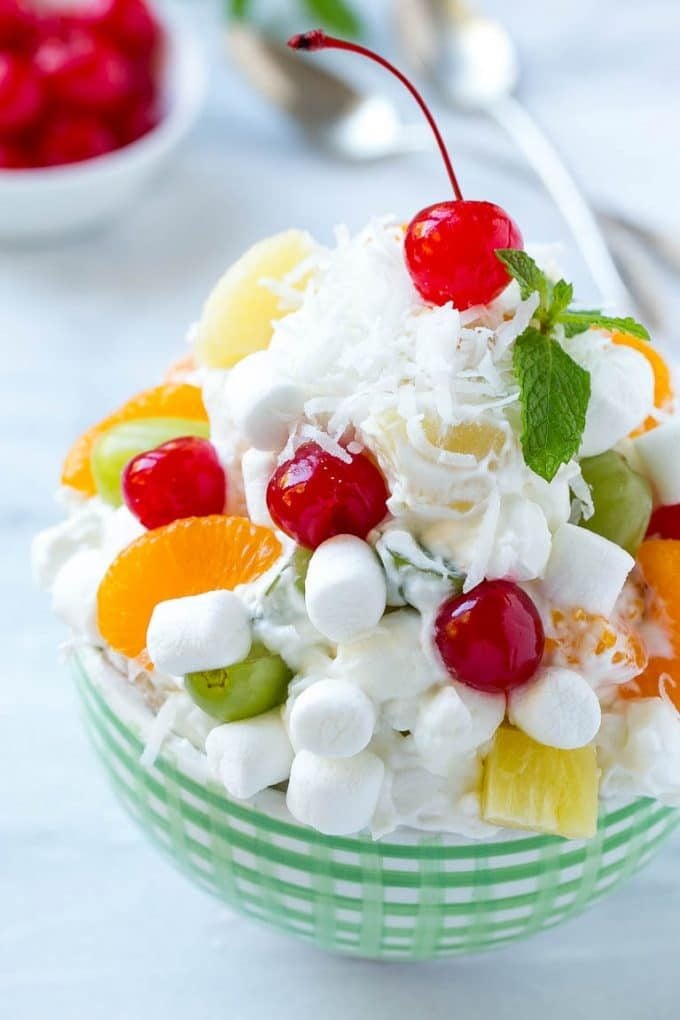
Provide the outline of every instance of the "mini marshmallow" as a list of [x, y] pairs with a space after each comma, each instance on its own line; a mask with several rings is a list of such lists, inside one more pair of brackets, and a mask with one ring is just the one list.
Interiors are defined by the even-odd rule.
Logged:
[[147, 651], [158, 669], [172, 675], [182, 675], [192, 672], [226, 667], [244, 659], [250, 650], [252, 638], [248, 611], [237, 595], [228, 590], [217, 590], [161, 602], [154, 608], [147, 630]]
[[226, 381], [226, 398], [230, 415], [239, 430], [251, 446], [264, 451], [280, 450], [288, 440], [291, 425], [301, 415], [304, 399], [301, 389], [293, 382], [281, 377], [272, 360], [270, 352], [265, 350], [256, 352], [244, 358], [233, 367]]
[[432, 685], [438, 678], [431, 660], [426, 656], [421, 643], [421, 615], [408, 608], [385, 615], [375, 630], [365, 637], [349, 644], [339, 646], [335, 664], [337, 674], [359, 685], [376, 703], [398, 698], [412, 698]]
[[275, 709], [250, 719], [224, 724], [213, 729], [206, 738], [206, 749], [209, 766], [214, 774], [219, 777], [230, 795], [239, 799], [249, 799], [262, 790], [287, 779], [294, 755], [279, 709]]
[[89, 549], [82, 549], [65, 562], [57, 574], [52, 587], [52, 608], [56, 615], [61, 619], [76, 633], [84, 636], [94, 643], [102, 643], [97, 623], [97, 592], [102, 578], [108, 566], [108, 559], [99, 550]]
[[648, 360], [640, 353], [629, 347], [614, 344], [589, 330], [588, 333], [573, 338], [565, 343], [565, 349], [590, 375], [591, 392], [580, 451], [582, 457], [593, 456], [609, 450], [642, 423], [654, 408], [654, 375]]
[[662, 505], [673, 505], [680, 502], [680, 417], [676, 417], [634, 439], [633, 445], [643, 469], [654, 487], [658, 499]]
[[266, 499], [266, 495], [268, 484], [276, 469], [277, 462], [274, 454], [253, 448], [249, 448], [243, 455], [241, 462], [241, 467], [245, 500], [248, 516], [253, 523], [271, 528], [275, 527], [268, 510]]
[[568, 750], [585, 746], [593, 740], [599, 730], [601, 721], [601, 708], [596, 695], [585, 679], [578, 672], [558, 667], [543, 668], [531, 681], [510, 693], [508, 709], [510, 721], [534, 740], [551, 747]]
[[544, 512], [536, 503], [518, 496], [508, 496], [503, 498], [495, 537], [486, 570], [486, 578], [505, 578], [515, 581], [528, 581], [542, 576], [550, 554], [551, 535]]
[[309, 564], [305, 585], [305, 599], [308, 616], [318, 631], [333, 642], [350, 641], [374, 628], [381, 619], [385, 611], [387, 594], [385, 576], [375, 553], [367, 543], [352, 535], [339, 535], [324, 542], [314, 551]]
[[380, 758], [368, 751], [363, 751], [349, 758], [324, 758], [304, 750], [297, 753], [291, 768], [287, 796], [287, 805], [292, 815], [302, 823], [310, 825], [326, 835], [348, 835], [356, 833], [369, 825], [377, 804], [384, 775], [384, 764]]
[[376, 713], [373, 703], [358, 686], [342, 679], [328, 679], [312, 684], [295, 700], [289, 716], [289, 735], [295, 751], [308, 750], [323, 757], [349, 757], [362, 751], [371, 740], [376, 720]]
[[506, 695], [479, 692], [462, 684], [456, 683], [439, 688], [422, 701], [413, 734], [415, 744], [428, 770], [440, 775], [446, 775], [452, 765], [461, 755], [472, 752], [491, 739], [506, 714]]
[[558, 605], [581, 608], [590, 613], [607, 616], [611, 614], [628, 575], [634, 565], [634, 560], [626, 551], [608, 540], [586, 529], [569, 524], [563, 524], [553, 536], [552, 548], [542, 583], [543, 590], [549, 599]]

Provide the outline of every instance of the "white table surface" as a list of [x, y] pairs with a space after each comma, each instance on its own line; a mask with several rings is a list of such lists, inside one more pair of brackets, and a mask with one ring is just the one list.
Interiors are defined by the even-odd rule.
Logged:
[[[58, 517], [52, 499], [62, 452], [81, 429], [135, 390], [151, 384], [174, 355], [213, 278], [249, 241], [294, 222], [327, 236], [336, 220], [358, 225], [372, 211], [409, 212], [445, 194], [441, 167], [427, 155], [358, 170], [330, 164], [302, 145], [225, 70], [216, 73], [209, 108], [190, 144], [130, 215], [105, 234], [41, 248], [0, 250], [0, 448], [2, 567], [0, 633], [5, 664], [0, 692], [0, 1015], [17, 1020], [231, 1018], [375, 1018], [402, 1016], [563, 1020], [598, 1016], [629, 1020], [677, 1018], [680, 837], [673, 840], [646, 872], [584, 917], [544, 936], [484, 957], [413, 966], [381, 965], [335, 958], [283, 938], [227, 911], [176, 874], [129, 822], [107, 788], [81, 730], [67, 670], [57, 661], [56, 646], [64, 635], [29, 579], [27, 558], [30, 535]], [[488, 8], [502, 12], [522, 43], [525, 98], [551, 130], [593, 192], [666, 227], [680, 227], [677, 197], [680, 77], [677, 55], [680, 7], [673, 1], [495, 0]], [[489, 168], [472, 168], [463, 160], [469, 191], [510, 202], [530, 237], [554, 236], [555, 218]]]

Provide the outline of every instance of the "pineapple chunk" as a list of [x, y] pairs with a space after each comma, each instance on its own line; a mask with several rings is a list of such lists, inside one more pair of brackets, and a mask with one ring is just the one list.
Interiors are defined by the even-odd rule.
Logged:
[[594, 836], [597, 828], [599, 773], [594, 745], [572, 750], [561, 750], [539, 744], [517, 729], [504, 725], [497, 731], [493, 745], [485, 763], [482, 797], [482, 813], [485, 820], [504, 827], [526, 829], [574, 838], [588, 839]]
[[425, 435], [433, 445], [452, 453], [471, 455], [480, 461], [492, 453], [500, 454], [506, 440], [505, 433], [499, 428], [487, 422], [464, 422], [446, 427], [438, 419], [426, 418], [423, 424]]
[[[211, 368], [229, 368], [246, 356], [269, 345], [273, 330], [272, 322], [284, 314], [278, 297], [260, 283], [264, 279], [282, 279], [312, 252], [312, 241], [308, 234], [298, 230], [292, 230], [272, 236], [254, 245], [226, 271], [213, 290], [206, 303], [198, 327], [195, 343], [198, 360]], [[297, 285], [302, 289], [307, 281], [303, 280]]]

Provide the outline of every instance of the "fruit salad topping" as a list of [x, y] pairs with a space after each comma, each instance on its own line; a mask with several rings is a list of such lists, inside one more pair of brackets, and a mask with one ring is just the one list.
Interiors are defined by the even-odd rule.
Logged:
[[[172, 726], [207, 754], [211, 769], [231, 796], [246, 799], [283, 782], [291, 816], [326, 833], [387, 832], [401, 825], [484, 838], [499, 825], [589, 839], [596, 829], [598, 793], [657, 796], [680, 804], [680, 612], [676, 595], [680, 558], [680, 428], [669, 368], [639, 323], [574, 309], [571, 285], [542, 267], [542, 251], [526, 252], [514, 223], [492, 203], [465, 201], [430, 110], [401, 74], [372, 52], [313, 32], [291, 41], [295, 47], [352, 49], [394, 70], [415, 96], [436, 133], [456, 198], [418, 213], [406, 231], [392, 219], [375, 220], [355, 236], [339, 230], [335, 246], [326, 249], [298, 230], [256, 244], [218, 282], [193, 333], [193, 353], [173, 367], [165, 383], [139, 394], [86, 432], [68, 452], [61, 479], [72, 506], [70, 519], [36, 539], [34, 561], [62, 616], [91, 644], [126, 668], [155, 711], [170, 691], [188, 710]], [[142, 38], [148, 26], [141, 16], [123, 24]]]
[[507, 271], [495, 256], [498, 249], [522, 248], [523, 243], [519, 228], [504, 210], [490, 202], [464, 200], [447, 148], [435, 120], [419, 92], [402, 72], [380, 55], [360, 45], [331, 37], [318, 29], [291, 38], [288, 45], [295, 50], [339, 49], [356, 53], [383, 66], [402, 83], [417, 102], [433, 133], [443, 160], [456, 200], [438, 203], [422, 210], [409, 222], [405, 239], [405, 257], [409, 272], [418, 291], [426, 301], [440, 305], [452, 301], [457, 308], [464, 310], [472, 306], [486, 304], [499, 295], [509, 282]]

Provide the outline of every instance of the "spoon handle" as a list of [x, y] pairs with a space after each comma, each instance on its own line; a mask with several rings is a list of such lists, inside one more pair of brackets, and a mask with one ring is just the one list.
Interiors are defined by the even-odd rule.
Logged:
[[593, 279], [599, 290], [605, 307], [630, 307], [631, 299], [598, 224], [596, 218], [558, 152], [541, 128], [522, 104], [509, 95], [498, 100], [487, 108], [488, 114], [511, 138], [524, 155], [558, 208], [572, 233]]

